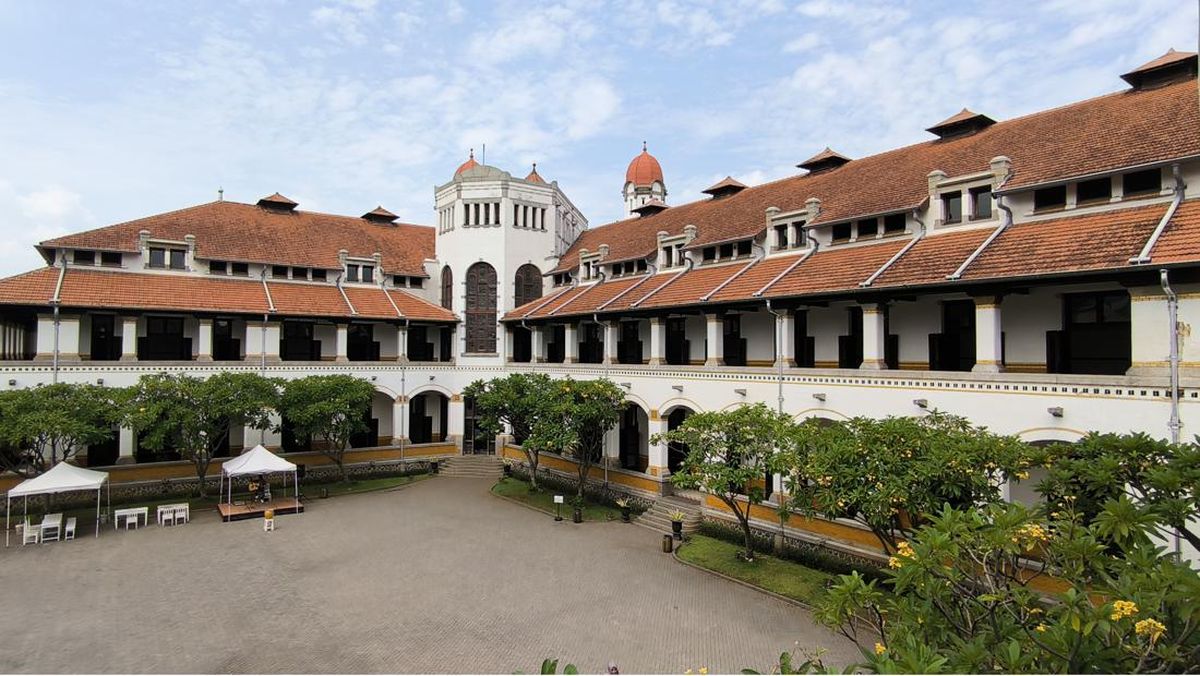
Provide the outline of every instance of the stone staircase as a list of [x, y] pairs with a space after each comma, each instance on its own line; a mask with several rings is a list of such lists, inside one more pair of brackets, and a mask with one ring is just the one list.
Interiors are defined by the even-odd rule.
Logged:
[[439, 473], [446, 477], [488, 479], [495, 481], [501, 478], [503, 471], [503, 464], [500, 458], [494, 455], [462, 455], [447, 457], [439, 460]]
[[683, 520], [683, 533], [687, 534], [697, 530], [701, 521], [702, 511], [698, 501], [675, 495], [676, 496], [665, 496], [656, 500], [652, 507], [634, 520], [635, 524], [648, 528], [660, 533], [672, 533], [670, 514], [675, 511], [683, 512], [685, 516]]

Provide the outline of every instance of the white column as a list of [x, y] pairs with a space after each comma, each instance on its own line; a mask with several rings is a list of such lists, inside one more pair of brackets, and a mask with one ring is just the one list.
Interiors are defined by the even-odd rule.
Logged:
[[121, 427], [118, 433], [118, 438], [119, 456], [116, 464], [131, 464], [135, 462], [135, 456], [136, 436], [131, 428]]
[[884, 357], [885, 344], [884, 307], [879, 304], [863, 304], [863, 311], [863, 360], [860, 368], [877, 370], [886, 368]]
[[268, 448], [281, 448], [282, 444], [281, 418], [278, 413], [272, 412], [269, 417], [269, 421], [268, 429], [263, 430], [249, 429], [245, 432], [245, 436], [243, 440], [244, 445], [253, 448], [254, 445], [261, 444]]
[[122, 353], [120, 359], [122, 361], [136, 361], [137, 357], [138, 317], [134, 316], [126, 316], [121, 318], [122, 328]]
[[650, 353], [649, 364], [653, 366], [666, 364], [665, 345], [666, 339], [665, 334], [666, 322], [664, 318], [658, 317], [652, 317], [650, 320]]
[[248, 321], [246, 325], [246, 361], [252, 361], [261, 360], [265, 354], [266, 362], [278, 362], [280, 358], [280, 340], [281, 326], [279, 322], [269, 321], [265, 323], [261, 321]]
[[795, 356], [794, 352], [795, 342], [794, 338], [795, 320], [794, 312], [786, 311], [780, 316], [776, 317], [776, 366], [782, 361], [784, 368], [795, 366]]
[[392, 441], [392, 446], [397, 446], [410, 443], [408, 436], [409, 431], [407, 422], [408, 406], [408, 402], [406, 397], [402, 395], [393, 401], [392, 412], [392, 428], [393, 432]]
[[500, 324], [499, 328], [504, 345], [504, 359], [505, 363], [511, 363], [513, 360], [513, 355], [514, 337], [513, 330], [508, 324]]
[[1002, 355], [1002, 325], [1001, 298], [997, 296], [975, 297], [975, 318], [976, 362], [972, 370], [974, 372], [1000, 372], [1004, 370]]
[[619, 327], [619, 321], [615, 320], [611, 320], [604, 324], [604, 363], [609, 364], [616, 364], [619, 362], [618, 353]]
[[398, 343], [397, 354], [397, 361], [401, 363], [405, 363], [408, 361], [407, 350], [407, 326], [397, 326], [397, 339]]
[[565, 327], [564, 363], [569, 364], [573, 364], [578, 362], [578, 348], [577, 325], [573, 322], [568, 322]]
[[668, 430], [668, 420], [660, 416], [658, 410], [652, 410], [649, 417], [649, 427], [648, 432], [650, 441], [648, 449], [648, 460], [647, 473], [653, 476], [664, 476], [669, 474], [668, 453], [668, 445], [665, 441], [658, 443], [653, 442], [654, 436], [658, 434], [665, 434]]
[[[57, 350], [60, 360], [79, 360], [80, 323], [79, 316], [59, 315], [57, 329]], [[56, 347], [55, 337], [56, 333], [55, 320], [53, 314], [38, 314], [36, 344], [37, 348], [36, 359], [43, 360], [53, 360]]]
[[531, 363], [544, 363], [546, 358], [543, 331], [541, 326], [530, 327], [531, 335]]
[[344, 362], [348, 361], [347, 353], [348, 351], [348, 325], [343, 323], [336, 324], [335, 357], [335, 362]]
[[53, 315], [49, 314], [39, 314], [37, 318], [36, 337], [36, 359], [49, 361], [53, 359], [55, 348], [54, 335], [55, 337], [55, 327]]
[[455, 393], [450, 399], [448, 406], [448, 421], [442, 421], [443, 429], [446, 430], [446, 437], [447, 441], [453, 443], [461, 453], [463, 446], [463, 439], [465, 431], [465, 426], [464, 403], [461, 395]]
[[210, 318], [199, 318], [198, 322], [197, 345], [197, 353], [196, 360], [202, 362], [208, 362], [213, 360], [212, 352], [213, 350], [213, 320]]
[[719, 366], [724, 365], [723, 352], [723, 320], [721, 316], [717, 314], [708, 314], [706, 317], [706, 334], [707, 354], [705, 366]]

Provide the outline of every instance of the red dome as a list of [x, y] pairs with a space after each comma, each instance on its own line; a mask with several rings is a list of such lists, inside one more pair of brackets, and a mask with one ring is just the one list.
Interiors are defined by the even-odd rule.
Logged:
[[662, 169], [657, 159], [648, 153], [644, 143], [642, 152], [632, 160], [628, 167], [626, 175], [626, 183], [632, 183], [636, 186], [648, 186], [654, 182], [665, 183]]
[[470, 152], [469, 159], [458, 167], [455, 173], [456, 176], [470, 169], [479, 165], [474, 159], [473, 152], [473, 148]]

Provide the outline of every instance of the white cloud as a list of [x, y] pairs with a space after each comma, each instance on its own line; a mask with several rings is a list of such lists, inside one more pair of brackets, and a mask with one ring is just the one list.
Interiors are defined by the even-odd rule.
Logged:
[[620, 105], [620, 97], [612, 85], [602, 79], [592, 79], [577, 84], [571, 94], [571, 102], [566, 128], [568, 136], [573, 139], [581, 139], [589, 137], [599, 132], [617, 111]]
[[820, 35], [814, 32], [808, 32], [797, 37], [785, 43], [781, 50], [783, 53], [801, 53], [813, 49], [822, 45], [824, 41]]

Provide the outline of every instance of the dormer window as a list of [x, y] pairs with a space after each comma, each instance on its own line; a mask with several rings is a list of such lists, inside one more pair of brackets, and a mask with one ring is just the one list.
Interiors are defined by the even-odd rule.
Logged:
[[88, 250], [75, 250], [73, 254], [73, 261], [75, 265], [95, 265], [96, 259], [96, 252]]
[[1062, 185], [1039, 189], [1034, 191], [1034, 212], [1055, 210], [1064, 208], [1066, 203], [1066, 185]]
[[906, 216], [902, 213], [897, 214], [890, 214], [884, 217], [883, 222], [883, 230], [885, 235], [903, 233], [907, 228]]
[[571, 278], [569, 273], [556, 273], [553, 277], [553, 282], [554, 286], [564, 286], [570, 283]]
[[224, 261], [214, 261], [209, 261], [209, 273], [216, 275], [227, 275], [228, 264]]
[[790, 224], [780, 224], [773, 227], [775, 240], [774, 245], [776, 250], [785, 250], [790, 248], [790, 240], [789, 238]]
[[1076, 185], [1076, 206], [1107, 203], [1112, 199], [1112, 180], [1109, 176], [1101, 178], [1081, 181]]
[[122, 262], [122, 257], [120, 253], [116, 252], [100, 252], [100, 262], [101, 266], [120, 267]]
[[249, 276], [249, 268], [248, 263], [234, 262], [230, 264], [230, 273], [234, 276]]
[[185, 270], [186, 250], [161, 247], [149, 247], [149, 268], [164, 269]]
[[308, 269], [303, 267], [292, 267], [291, 270], [291, 278], [299, 280], [308, 280]]
[[324, 269], [313, 269], [311, 272], [311, 277], [312, 281], [319, 281], [323, 282], [327, 280], [327, 271]]
[[840, 223], [838, 224], [834, 224], [831, 229], [832, 242], [845, 242], [850, 240], [852, 235], [852, 223]]
[[272, 277], [278, 279], [288, 279], [289, 275], [289, 268], [285, 265], [273, 265], [271, 269]]
[[350, 282], [373, 283], [374, 279], [374, 266], [367, 264], [355, 264], [351, 263], [346, 265], [346, 281]]
[[992, 196], [990, 186], [980, 186], [969, 189], [968, 193], [970, 201], [970, 214], [972, 220], [986, 220], [992, 218], [993, 212]]
[[961, 191], [942, 193], [943, 215], [943, 222], [948, 224], [961, 222], [963, 215], [963, 200]]
[[858, 239], [869, 238], [873, 238], [877, 236], [879, 232], [879, 223], [877, 218], [870, 218], [857, 221], [857, 235]]
[[1161, 170], [1156, 168], [1128, 173], [1123, 175], [1123, 196], [1128, 197], [1137, 197], [1151, 195], [1157, 195], [1161, 190]]
[[684, 260], [683, 247], [683, 243], [677, 243], [664, 246], [662, 249], [662, 254], [663, 268], [671, 268], [683, 265]]

